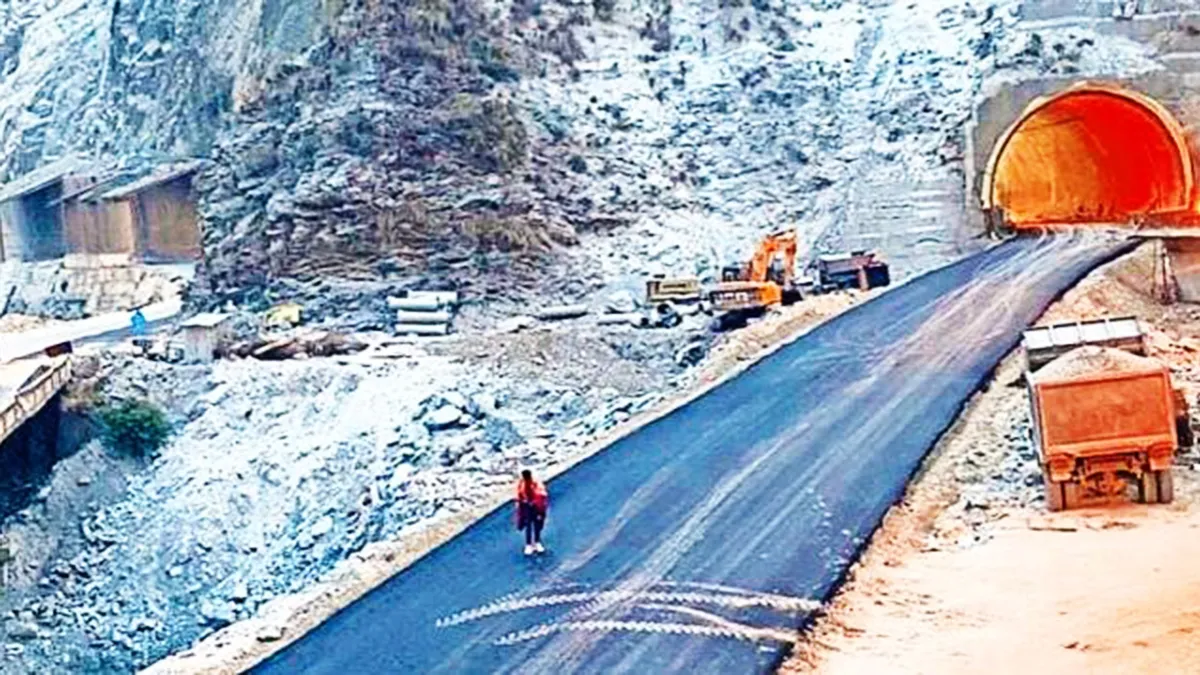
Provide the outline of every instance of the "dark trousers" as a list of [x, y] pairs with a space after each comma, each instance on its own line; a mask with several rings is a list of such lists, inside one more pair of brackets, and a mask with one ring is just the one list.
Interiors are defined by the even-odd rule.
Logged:
[[521, 527], [525, 533], [526, 544], [532, 544], [536, 542], [540, 542], [541, 534], [546, 518], [546, 512], [537, 508], [531, 504], [522, 503], [520, 506], [520, 519]]

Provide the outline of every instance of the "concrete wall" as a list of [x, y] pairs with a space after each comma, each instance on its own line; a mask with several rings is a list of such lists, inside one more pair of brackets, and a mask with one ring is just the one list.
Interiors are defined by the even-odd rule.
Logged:
[[4, 301], [14, 287], [12, 312], [72, 318], [71, 308], [78, 308], [87, 315], [128, 309], [178, 294], [182, 286], [194, 278], [194, 265], [145, 265], [130, 261], [129, 256], [69, 256], [61, 260], [33, 263], [7, 262], [0, 266], [0, 302]]
[[39, 412], [0, 444], [0, 517], [7, 516], [26, 506], [48, 476], [56, 463], [66, 452], [61, 452], [58, 437], [62, 408], [61, 395], [57, 395]]
[[1185, 302], [1196, 303], [1200, 302], [1200, 239], [1190, 238], [1166, 239], [1165, 244], [1170, 258], [1171, 266], [1179, 291], [1179, 299]]
[[[1120, 36], [1146, 45], [1154, 51], [1165, 69], [1138, 77], [1106, 80], [1147, 94], [1165, 105], [1186, 128], [1200, 128], [1200, 4], [1193, 0], [1138, 0], [1138, 14], [1131, 20], [1113, 20], [1113, 0], [1029, 0], [1020, 7], [1020, 29], [1036, 32], [1039, 28], [1084, 27], [1102, 34]], [[999, 84], [986, 91], [974, 111], [966, 132], [965, 173], [966, 186], [965, 205], [968, 233], [985, 231], [984, 215], [980, 210], [983, 173], [996, 141], [1034, 99], [1058, 92], [1079, 81], [1080, 77], [1045, 77], [1016, 84]], [[1196, 102], [1187, 100], [1196, 96]]]

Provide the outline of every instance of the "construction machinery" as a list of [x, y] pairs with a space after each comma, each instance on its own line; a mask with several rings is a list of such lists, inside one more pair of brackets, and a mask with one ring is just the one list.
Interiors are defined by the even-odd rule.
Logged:
[[769, 307], [780, 304], [789, 305], [802, 299], [802, 294], [795, 281], [795, 262], [797, 251], [797, 238], [794, 230], [786, 230], [766, 236], [756, 249], [750, 261], [727, 266], [722, 270], [722, 281], [707, 293], [713, 311], [719, 313], [721, 327], [729, 327], [744, 323], [746, 318], [761, 313]]
[[696, 277], [690, 277], [668, 278], [663, 275], [659, 274], [646, 281], [645, 305], [654, 306], [665, 303], [680, 304], [700, 303], [703, 296], [700, 280]]
[[813, 262], [816, 272], [816, 289], [821, 292], [826, 292], [856, 288], [864, 291], [879, 287], [887, 287], [891, 282], [889, 265], [873, 251], [859, 250], [844, 254], [818, 256]]
[[690, 277], [668, 278], [663, 275], [657, 275], [646, 281], [645, 307], [643, 326], [671, 328], [681, 323], [683, 313], [691, 314], [700, 311], [707, 311], [702, 287], [698, 277]]
[[1158, 361], [1121, 350], [1086, 345], [1057, 358], [1026, 378], [1032, 409], [1033, 433], [1043, 471], [1047, 505], [1053, 511], [1129, 498], [1146, 503], [1170, 503], [1173, 498], [1172, 463], [1180, 442], [1179, 425], [1190, 428], [1186, 406], [1181, 406], [1182, 396], [1173, 389], [1168, 368]]

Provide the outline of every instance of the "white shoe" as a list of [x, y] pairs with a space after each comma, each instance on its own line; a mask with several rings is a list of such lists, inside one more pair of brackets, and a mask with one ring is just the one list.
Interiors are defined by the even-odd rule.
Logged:
[[535, 552], [535, 547], [532, 545], [526, 545], [524, 548], [524, 554], [527, 556], [533, 555]]
[[533, 547], [536, 553], [544, 553], [546, 549], [540, 542], [536, 542]]

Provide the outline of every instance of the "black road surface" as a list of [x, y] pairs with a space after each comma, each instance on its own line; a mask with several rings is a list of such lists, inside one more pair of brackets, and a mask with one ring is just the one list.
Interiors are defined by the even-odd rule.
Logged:
[[1013, 241], [903, 285], [821, 326], [693, 402], [631, 434], [552, 481], [546, 556], [525, 559], [510, 508], [494, 512], [254, 670], [264, 675], [382, 673], [746, 673], [770, 670], [780, 662], [813, 603], [827, 599], [888, 508], [901, 497], [909, 478], [964, 404], [1047, 305], [1088, 271], [1127, 247], [1084, 236]]

